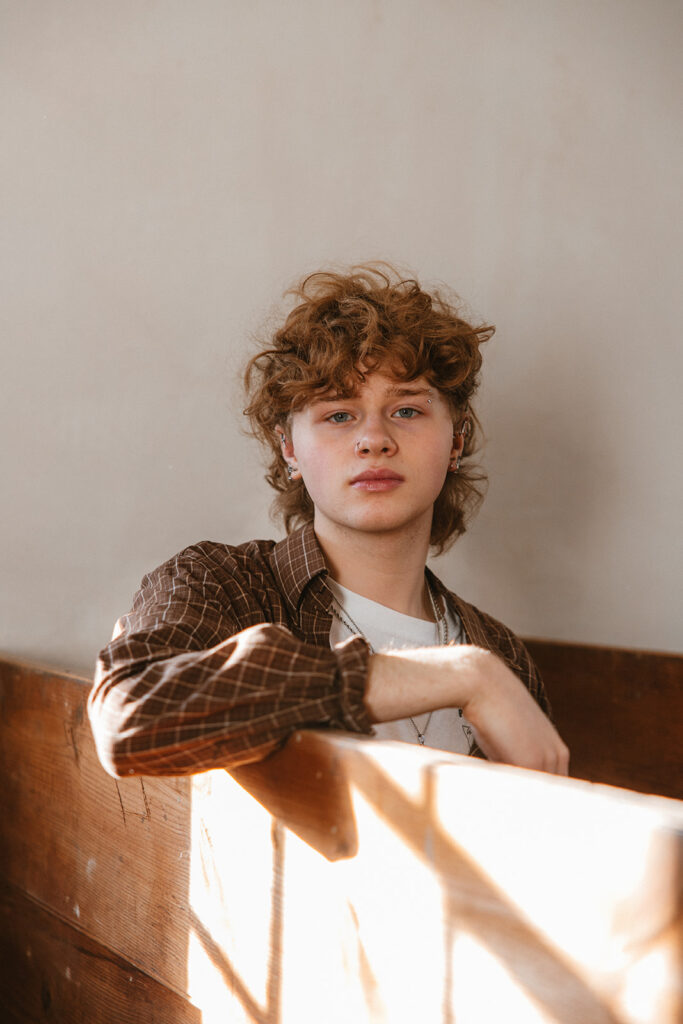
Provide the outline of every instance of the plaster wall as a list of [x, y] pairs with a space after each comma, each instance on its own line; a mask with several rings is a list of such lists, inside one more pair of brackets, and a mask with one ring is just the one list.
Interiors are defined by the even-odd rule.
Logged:
[[323, 264], [385, 257], [456, 289], [476, 313], [499, 326], [486, 355], [480, 411], [489, 438], [483, 458], [491, 480], [487, 502], [470, 532], [436, 567], [454, 588], [525, 635], [646, 648], [680, 649], [681, 513], [681, 257], [680, 4], [666, 0], [458, 0], [313, 1], [135, 0], [0, 1], [0, 114], [2, 129], [2, 342], [1, 397], [3, 526], [0, 542], [0, 646], [7, 652], [87, 670], [145, 571], [191, 542], [274, 535], [258, 452], [241, 433], [238, 371], [257, 332], [292, 279]]

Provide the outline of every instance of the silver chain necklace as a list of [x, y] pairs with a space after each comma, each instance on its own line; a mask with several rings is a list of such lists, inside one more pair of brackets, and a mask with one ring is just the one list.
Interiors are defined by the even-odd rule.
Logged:
[[[332, 594], [333, 602], [330, 608], [332, 613], [350, 633], [361, 636], [368, 643], [371, 653], [377, 653], [372, 645], [363, 632], [334, 594]], [[446, 646], [449, 642], [449, 630], [447, 616], [443, 614], [440, 608], [437, 604], [430, 584], [427, 579], [427, 588], [437, 627], [437, 633], [440, 646]], [[411, 715], [409, 719], [416, 733], [417, 740], [420, 745], [425, 745], [425, 736], [434, 711], [430, 711], [426, 722], [421, 732]]]

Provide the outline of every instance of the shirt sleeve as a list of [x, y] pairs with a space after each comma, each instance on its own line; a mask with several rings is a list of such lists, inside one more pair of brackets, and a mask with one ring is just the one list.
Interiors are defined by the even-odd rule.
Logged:
[[[363, 703], [370, 651], [364, 639], [355, 636], [333, 650], [304, 643], [283, 625], [263, 621], [244, 626], [245, 613], [238, 599], [232, 604], [209, 570], [190, 559], [177, 560], [145, 577], [130, 613], [118, 621], [113, 638], [100, 654], [88, 708], [99, 757], [107, 771], [118, 778], [127, 775], [184, 775], [218, 767], [231, 768], [264, 758], [298, 728], [329, 727], [364, 733], [373, 731]], [[249, 619], [259, 619], [258, 613], [251, 609]]]

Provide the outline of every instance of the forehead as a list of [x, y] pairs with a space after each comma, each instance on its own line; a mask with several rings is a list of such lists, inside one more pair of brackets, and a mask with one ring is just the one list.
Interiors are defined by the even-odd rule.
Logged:
[[375, 371], [365, 373], [359, 369], [358, 375], [347, 381], [342, 387], [332, 384], [312, 397], [307, 404], [317, 404], [335, 401], [339, 399], [359, 398], [370, 394], [374, 397], [394, 398], [413, 397], [434, 398], [440, 394], [424, 377], [408, 380], [386, 373]]

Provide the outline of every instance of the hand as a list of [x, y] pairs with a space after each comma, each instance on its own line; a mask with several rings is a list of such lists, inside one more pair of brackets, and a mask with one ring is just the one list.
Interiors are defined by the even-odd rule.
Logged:
[[477, 741], [485, 755], [491, 760], [563, 775], [568, 775], [569, 751], [552, 724], [518, 678], [501, 659], [488, 652], [477, 649], [473, 658], [479, 678], [475, 680], [471, 696], [463, 706], [463, 713], [475, 730]]
[[366, 708], [374, 722], [392, 721], [447, 707], [459, 707], [474, 729], [481, 749], [489, 759], [519, 766], [568, 775], [569, 751], [550, 722], [522, 683], [500, 658], [488, 651], [471, 645], [457, 646], [399, 650], [372, 655], [365, 697]]

